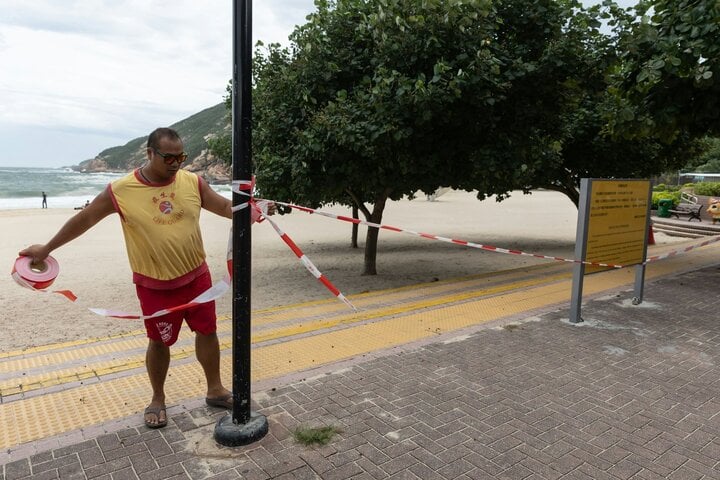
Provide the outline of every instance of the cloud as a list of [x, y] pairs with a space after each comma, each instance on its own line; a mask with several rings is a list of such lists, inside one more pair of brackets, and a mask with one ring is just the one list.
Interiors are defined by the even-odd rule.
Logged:
[[[129, 140], [157, 126], [171, 124], [223, 100], [227, 82], [232, 76], [233, 3], [227, 0], [67, 0], [61, 2], [46, 0], [0, 0], [0, 64], [4, 66], [0, 82], [0, 124], [32, 129], [51, 128], [55, 132], [71, 129], [82, 131], [89, 129], [113, 138], [120, 132], [126, 132]], [[285, 43], [295, 24], [304, 22], [304, 17], [314, 9], [312, 0], [255, 0], [253, 7], [253, 37], [264, 41]]]
[[[227, 82], [232, 76], [233, 1], [226, 0], [0, 0], [0, 63], [4, 72], [0, 76], [0, 129], [25, 129], [33, 134], [48, 128], [56, 139], [64, 132], [94, 132], [94, 142], [104, 138], [124, 138], [126, 142], [159, 126], [171, 124], [223, 100]], [[253, 5], [253, 39], [288, 44], [288, 36], [297, 24], [304, 24], [307, 15], [315, 10], [313, 0], [254, 0]], [[64, 165], [79, 161], [75, 156], [82, 151], [82, 160], [100, 152], [95, 143], [88, 146], [58, 150], [52, 160]], [[29, 135], [4, 135], [4, 141], [22, 137], [26, 139]], [[28, 156], [22, 162], [49, 161]], [[71, 140], [76, 141], [83, 135], [74, 133]], [[21, 154], [24, 150], [20, 144], [15, 150]], [[0, 153], [0, 165], [7, 161]], [[4, 144], [5, 151], [11, 150], [11, 145]]]

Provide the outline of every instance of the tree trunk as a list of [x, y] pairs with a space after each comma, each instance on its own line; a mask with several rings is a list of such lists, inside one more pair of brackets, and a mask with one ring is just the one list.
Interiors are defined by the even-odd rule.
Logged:
[[[351, 244], [352, 248], [358, 248], [358, 229], [359, 225], [357, 223], [353, 223], [352, 226], [351, 240]], [[352, 219], [359, 219], [359, 213], [357, 205], [353, 205], [352, 210]]]
[[565, 188], [558, 190], [564, 194], [572, 201], [576, 208], [579, 208], [580, 192], [576, 189], [574, 185], [571, 186], [565, 185]]
[[[368, 227], [364, 253], [364, 269], [362, 275], [377, 275], [376, 265], [377, 247], [377, 242], [379, 234], [379, 229], [374, 227]], [[377, 223], [381, 223], [384, 209], [390, 191], [388, 190], [375, 199], [372, 213], [368, 216], [366, 215], [368, 222]]]
[[575, 184], [572, 180], [568, 180], [566, 183], [546, 185], [543, 185], [542, 187], [552, 191], [556, 191], [565, 195], [570, 199], [577, 208], [579, 208], [580, 193]]

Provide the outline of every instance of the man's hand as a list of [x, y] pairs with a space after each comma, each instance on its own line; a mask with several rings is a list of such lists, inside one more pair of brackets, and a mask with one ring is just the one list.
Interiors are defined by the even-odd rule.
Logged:
[[46, 245], [35, 244], [28, 247], [22, 250], [17, 254], [20, 256], [25, 256], [32, 257], [32, 263], [37, 264], [43, 262], [49, 255], [50, 251]]
[[276, 214], [277, 210], [277, 207], [275, 203], [273, 202], [268, 202], [267, 209], [267, 215], [272, 215]]

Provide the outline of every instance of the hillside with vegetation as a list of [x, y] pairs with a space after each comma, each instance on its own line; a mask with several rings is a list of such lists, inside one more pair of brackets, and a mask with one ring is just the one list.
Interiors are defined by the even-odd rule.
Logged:
[[[185, 150], [188, 154], [188, 160], [184, 167], [189, 170], [200, 173], [209, 180], [216, 182], [228, 181], [230, 177], [230, 168], [226, 163], [211, 152], [208, 146], [208, 140], [228, 132], [230, 128], [230, 119], [224, 103], [220, 103], [197, 113], [170, 126], [177, 131], [183, 139]], [[95, 158], [84, 161], [72, 168], [79, 171], [95, 172], [104, 171], [125, 172], [141, 166], [146, 161], [146, 150], [147, 136], [136, 138], [121, 146], [115, 146], [101, 151]]]

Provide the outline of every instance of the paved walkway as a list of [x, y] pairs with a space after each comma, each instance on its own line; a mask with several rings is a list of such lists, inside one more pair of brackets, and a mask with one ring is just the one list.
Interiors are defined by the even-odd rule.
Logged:
[[[716, 291], [720, 269], [707, 260], [703, 268], [647, 281], [644, 304], [633, 307], [628, 287], [585, 302], [582, 325], [568, 324], [567, 304], [537, 312], [516, 313], [494, 320], [326, 366], [320, 370], [255, 385], [255, 408], [268, 417], [271, 432], [258, 443], [238, 448], [219, 447], [212, 439], [215, 421], [226, 412], [205, 407], [197, 397], [170, 408], [171, 423], [162, 430], [147, 430], [137, 414], [7, 448], [1, 460], [0, 478], [121, 479], [236, 479], [349, 479], [413, 478], [597, 479], [720, 478], [720, 339], [717, 326], [720, 298]], [[291, 434], [297, 427], [333, 426], [339, 431], [326, 446], [315, 447], [298, 444]], [[47, 418], [21, 419], [17, 422], [52, 423], [50, 414]]]

